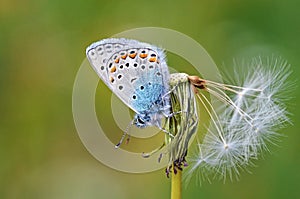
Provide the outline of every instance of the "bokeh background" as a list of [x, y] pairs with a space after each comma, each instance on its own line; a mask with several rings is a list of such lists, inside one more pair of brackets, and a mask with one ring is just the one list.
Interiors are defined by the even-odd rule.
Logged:
[[[289, 61], [294, 72], [291, 79], [297, 79], [300, 75], [300, 60], [299, 56], [300, 36], [300, 2], [296, 0], [257, 0], [245, 1], [231, 0], [223, 1], [219, 0], [157, 1], [112, 1], [90, 0], [83, 1], [35, 0], [18, 1], [14, 0], [0, 0], [0, 109], [1, 113], [0, 128], [0, 198], [117, 198], [121, 199], [156, 198], [170, 198], [170, 180], [165, 177], [163, 170], [145, 174], [131, 174], [119, 172], [106, 167], [91, 156], [84, 147], [77, 134], [72, 117], [72, 89], [77, 70], [85, 57], [85, 48], [92, 42], [128, 29], [147, 26], [165, 27], [179, 31], [193, 38], [204, 46], [219, 67], [224, 69], [223, 64], [232, 63], [232, 59], [262, 55], [278, 55]], [[259, 199], [298, 198], [300, 194], [300, 173], [299, 140], [300, 116], [297, 106], [300, 101], [299, 87], [292, 94], [293, 99], [288, 103], [294, 125], [280, 131], [285, 135], [279, 147], [275, 147], [271, 155], [265, 155], [263, 160], [257, 162], [257, 167], [251, 169], [252, 174], [242, 173], [240, 181], [215, 182], [211, 184], [205, 183], [200, 187], [193, 182], [183, 192], [183, 198], [220, 198], [240, 199], [255, 198]], [[100, 85], [97, 101], [101, 105], [101, 100], [111, 99], [100, 97], [110, 95], [110, 90]], [[176, 58], [169, 56], [169, 63], [180, 70], [184, 70], [184, 62], [178, 63]], [[113, 132], [119, 132], [111, 117], [107, 117], [106, 126]], [[102, 114], [109, 114], [109, 110], [101, 110], [97, 104], [99, 119]], [[116, 141], [121, 133], [115, 133]]]

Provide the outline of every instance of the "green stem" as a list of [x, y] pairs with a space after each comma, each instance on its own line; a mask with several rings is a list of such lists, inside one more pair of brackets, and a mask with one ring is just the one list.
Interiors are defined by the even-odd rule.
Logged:
[[173, 172], [171, 172], [171, 181], [172, 179], [171, 186], [171, 199], [181, 199], [181, 195], [182, 189], [181, 187], [182, 171], [178, 169], [176, 175], [173, 170]]

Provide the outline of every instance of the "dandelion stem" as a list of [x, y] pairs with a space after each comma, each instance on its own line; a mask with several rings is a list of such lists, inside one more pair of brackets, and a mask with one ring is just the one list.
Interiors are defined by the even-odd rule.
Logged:
[[[171, 185], [171, 199], [181, 199], [182, 185], [181, 187], [182, 181], [181, 183], [182, 177], [182, 171], [178, 169], [176, 175], [174, 171], [172, 172], [171, 177], [172, 182]], [[173, 166], [175, 166], [174, 164]]]

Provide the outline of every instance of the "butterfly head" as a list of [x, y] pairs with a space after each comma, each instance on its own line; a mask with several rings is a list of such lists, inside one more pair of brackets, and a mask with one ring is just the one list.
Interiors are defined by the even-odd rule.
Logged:
[[147, 114], [136, 114], [134, 118], [134, 125], [135, 125], [140, 128], [144, 128], [150, 125], [152, 125], [151, 121], [151, 117]]

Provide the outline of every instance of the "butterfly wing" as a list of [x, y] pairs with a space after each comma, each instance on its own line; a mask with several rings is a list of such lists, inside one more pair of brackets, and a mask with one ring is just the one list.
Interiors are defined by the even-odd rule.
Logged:
[[168, 104], [168, 97], [163, 98], [167, 93], [169, 89], [168, 83], [169, 79], [169, 74], [163, 51], [154, 46], [134, 40], [120, 39], [105, 39], [93, 44], [86, 49], [87, 56], [91, 64], [99, 76], [108, 87], [128, 106], [136, 112], [139, 113], [147, 111], [156, 103], [162, 103], [162, 106]]

